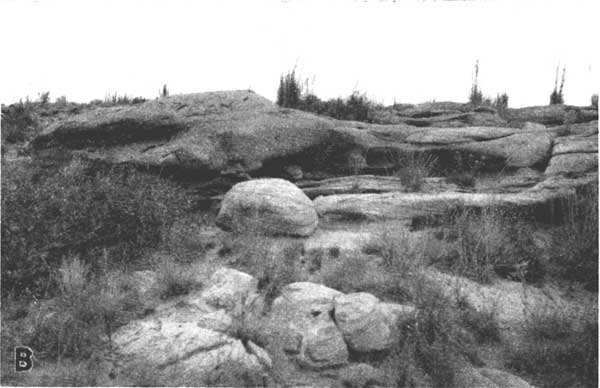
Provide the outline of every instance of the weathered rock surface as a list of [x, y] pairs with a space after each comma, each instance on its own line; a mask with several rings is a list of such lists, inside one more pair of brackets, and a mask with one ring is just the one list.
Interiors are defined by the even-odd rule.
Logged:
[[355, 388], [363, 388], [377, 386], [389, 386], [389, 382], [387, 380], [385, 375], [379, 370], [368, 364], [362, 363], [353, 363], [341, 369], [338, 374], [338, 378], [344, 387]]
[[477, 208], [489, 206], [499, 206], [526, 209], [540, 205], [552, 200], [556, 194], [549, 191], [538, 190], [515, 193], [498, 194], [494, 193], [470, 193], [446, 192], [434, 194], [426, 193], [400, 193], [331, 195], [318, 197], [313, 201], [319, 217], [329, 220], [371, 221], [384, 220], [397, 220], [409, 224], [417, 218], [440, 216], [460, 207], [472, 207]]
[[317, 214], [311, 201], [298, 187], [288, 181], [280, 179], [257, 179], [236, 184], [225, 196], [216, 221], [218, 226], [228, 229], [250, 228], [255, 232], [260, 232], [271, 235], [282, 234], [296, 236], [307, 236], [313, 233], [317, 226], [318, 222]]
[[258, 281], [251, 275], [229, 268], [221, 268], [214, 273], [211, 279], [211, 283], [209, 287], [203, 291], [201, 297], [209, 304], [218, 308], [223, 308], [227, 310], [238, 310], [242, 307], [242, 303], [248, 303], [257, 296], [257, 287]]
[[564, 106], [538, 107], [512, 110], [512, 119], [523, 128], [511, 128], [489, 108], [474, 108], [468, 104], [443, 103], [423, 104], [404, 109], [392, 109], [396, 124], [382, 125], [340, 121], [292, 109], [283, 109], [249, 91], [231, 91], [172, 96], [129, 106], [99, 108], [61, 119], [49, 126], [42, 135], [31, 141], [34, 150], [58, 147], [75, 150], [85, 158], [114, 164], [129, 163], [197, 184], [214, 180], [213, 185], [201, 189], [208, 198], [226, 190], [233, 184], [252, 175], [284, 176], [293, 180], [324, 174], [340, 175], [379, 171], [393, 165], [398, 155], [419, 151], [438, 156], [442, 165], [447, 165], [454, 158], [474, 157], [479, 159], [487, 171], [500, 171], [505, 167], [530, 167], [543, 164], [549, 152], [549, 141], [563, 130], [559, 127], [545, 129], [539, 125], [521, 124], [530, 121], [552, 124], [563, 124], [558, 116], [570, 115], [568, 130], [576, 134], [590, 132], [589, 119], [597, 119], [597, 111]]
[[545, 174], [550, 176], [560, 174], [573, 176], [592, 171], [597, 171], [598, 161], [598, 137], [596, 133], [577, 135], [573, 135], [556, 138], [552, 152], [552, 156], [546, 169]]
[[558, 125], [568, 123], [575, 124], [598, 120], [598, 111], [590, 108], [583, 108], [565, 105], [549, 105], [547, 106], [538, 106], [514, 109], [508, 109], [506, 113], [508, 121], [531, 122], [540, 123], [546, 125]]
[[327, 141], [335, 121], [307, 113], [289, 109], [280, 109], [268, 100], [249, 91], [230, 91], [171, 96], [131, 106], [104, 108], [84, 113], [56, 123], [47, 129], [46, 133], [32, 141], [35, 149], [57, 146], [84, 151], [87, 157], [113, 163], [130, 163], [167, 170], [171, 168], [207, 174], [233, 174], [260, 169], [265, 161], [296, 154]]
[[484, 155], [492, 158], [499, 157], [505, 160], [505, 166], [514, 168], [529, 167], [541, 165], [547, 160], [550, 155], [553, 136], [547, 132], [537, 131], [520, 133], [488, 141], [475, 142], [459, 145], [456, 148], [461, 150]]
[[287, 339], [287, 351], [295, 355], [299, 363], [307, 367], [316, 369], [346, 364], [348, 357], [348, 350], [343, 337], [332, 318], [335, 297], [343, 294], [338, 291], [318, 284], [305, 282], [289, 284], [283, 291], [281, 296], [274, 300], [272, 310], [272, 317], [286, 327], [288, 332]]
[[455, 378], [454, 385], [460, 387], [470, 387], [493, 388], [533, 388], [530, 384], [518, 377], [507, 372], [489, 368], [480, 368], [466, 367], [455, 372]]
[[[393, 176], [361, 175], [352, 175], [343, 177], [327, 179], [318, 181], [304, 181], [298, 185], [309, 198], [314, 198], [318, 196], [325, 196], [341, 194], [377, 193], [394, 192], [402, 192], [407, 190], [406, 186], [402, 184], [401, 179]], [[443, 178], [432, 177], [430, 178], [425, 178], [422, 189], [423, 192], [434, 192], [455, 191], [459, 189], [455, 184], [449, 183]]]
[[384, 350], [391, 346], [396, 338], [396, 328], [399, 321], [407, 319], [414, 311], [413, 307], [379, 302], [378, 298], [368, 293], [353, 293], [336, 297], [334, 306], [335, 320], [344, 337], [349, 348], [355, 351], [364, 352]]
[[211, 277], [206, 290], [193, 293], [157, 307], [154, 313], [141, 320], [133, 321], [118, 329], [112, 336], [113, 348], [121, 361], [116, 373], [127, 377], [141, 367], [152, 373], [157, 380], [171, 385], [190, 385], [192, 381], [202, 382], [207, 375], [224, 365], [233, 363], [241, 367], [260, 372], [272, 364], [267, 352], [254, 343], [244, 344], [241, 340], [231, 337], [231, 328], [240, 313], [232, 307], [239, 304], [238, 297], [247, 304], [243, 309], [251, 311], [248, 299], [241, 296], [254, 293], [256, 289], [256, 280], [249, 275], [231, 269], [221, 268]]

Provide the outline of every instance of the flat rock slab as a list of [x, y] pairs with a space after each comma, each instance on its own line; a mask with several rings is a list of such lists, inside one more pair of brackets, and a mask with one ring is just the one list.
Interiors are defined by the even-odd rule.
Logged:
[[567, 175], [580, 174], [592, 171], [597, 171], [598, 167], [598, 153], [566, 153], [564, 154], [560, 154], [553, 156], [549, 163], [549, 164], [545, 171], [545, 175], [556, 175], [560, 174]]
[[[298, 185], [309, 198], [314, 198], [318, 196], [324, 196], [342, 194], [377, 193], [392, 192], [403, 192], [407, 190], [406, 186], [402, 182], [400, 178], [392, 176], [366, 175], [354, 175], [315, 181], [298, 182]], [[424, 192], [433, 192], [456, 191], [458, 188], [455, 184], [449, 183], [443, 178], [432, 177], [424, 179], [422, 190]]]
[[577, 153], [598, 153], [598, 139], [597, 135], [592, 135], [590, 136], [577, 136], [559, 137], [555, 139], [554, 147], [552, 152], [553, 156], [562, 154]]
[[465, 193], [449, 192], [433, 194], [423, 193], [394, 193], [372, 194], [353, 194], [324, 196], [318, 197], [313, 201], [319, 217], [356, 221], [399, 220], [409, 224], [414, 218], [448, 214], [446, 213], [459, 207], [480, 207], [491, 206], [526, 207], [542, 203], [552, 198], [554, 194], [548, 191], [528, 191], [519, 193], [498, 194], [488, 193]]
[[534, 131], [532, 132], [519, 133], [489, 141], [473, 142], [459, 145], [454, 148], [466, 151], [483, 154], [492, 157], [502, 157], [506, 162], [506, 166], [516, 168], [536, 166], [542, 164], [549, 158], [551, 150], [553, 137], [549, 132]]

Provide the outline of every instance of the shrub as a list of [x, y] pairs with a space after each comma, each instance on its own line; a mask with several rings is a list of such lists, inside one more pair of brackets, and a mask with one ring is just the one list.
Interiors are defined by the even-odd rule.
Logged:
[[57, 281], [60, 291], [55, 299], [34, 309], [30, 315], [33, 328], [26, 342], [43, 357], [60, 360], [63, 356], [75, 359], [90, 357], [94, 352], [105, 346], [103, 335], [107, 337], [110, 343], [113, 330], [118, 326], [126, 323], [137, 314], [136, 308], [139, 304], [139, 298], [135, 290], [129, 288], [123, 277], [113, 275], [94, 278], [88, 266], [76, 258], [62, 263], [58, 271], [59, 275]]
[[2, 117], [2, 140], [11, 143], [22, 142], [31, 138], [38, 132], [38, 128], [39, 126], [37, 116], [31, 103], [21, 101], [18, 103], [7, 106], [2, 105], [1, 113]]
[[68, 102], [66, 97], [64, 94], [63, 96], [57, 97], [55, 100], [55, 104], [59, 106], [66, 106]]
[[531, 231], [522, 221], [509, 215], [506, 210], [495, 207], [485, 207], [481, 209], [461, 209], [451, 217], [451, 234], [456, 236], [455, 251], [449, 250], [446, 265], [452, 272], [472, 279], [481, 283], [490, 283], [495, 276], [511, 277], [516, 280], [539, 281], [544, 275], [544, 268], [540, 265], [535, 248]]
[[[31, 293], [40, 296], [54, 294], [56, 284], [53, 279], [63, 257], [78, 256], [96, 273], [108, 264], [125, 267], [135, 264], [147, 248], [156, 248], [161, 242], [164, 229], [170, 226], [178, 216], [185, 212], [189, 205], [182, 192], [161, 180], [130, 169], [116, 169], [106, 172], [91, 172], [83, 165], [76, 162], [70, 167], [51, 173], [29, 169], [19, 170], [10, 166], [3, 166], [2, 183], [2, 292], [11, 292], [15, 295]], [[99, 260], [106, 249], [110, 263]]]
[[304, 247], [301, 242], [294, 242], [282, 243], [260, 233], [260, 228], [253, 226], [261, 222], [256, 218], [251, 217], [245, 226], [238, 225], [238, 231], [226, 234], [222, 241], [222, 246], [219, 251], [220, 256], [230, 256], [229, 263], [242, 271], [249, 273], [258, 279], [258, 290], [264, 294], [267, 307], [279, 295], [282, 288], [288, 284], [299, 281], [301, 269], [300, 264], [300, 257], [305, 254]]
[[493, 105], [498, 111], [501, 114], [505, 113], [505, 112], [508, 107], [509, 96], [505, 93], [504, 92], [503, 94], [498, 94], [494, 100]]
[[437, 159], [433, 156], [423, 153], [412, 152], [400, 158], [395, 162], [398, 168], [394, 174], [401, 180], [402, 185], [406, 187], [406, 190], [412, 192], [419, 191], [424, 183], [426, 178], [430, 176], [434, 169], [437, 163]]
[[460, 313], [461, 324], [472, 332], [479, 343], [487, 343], [500, 342], [500, 329], [497, 318], [497, 313], [494, 306], [486, 310], [480, 311], [476, 310], [470, 306], [462, 306]]
[[161, 299], [165, 299], [176, 296], [187, 294], [193, 287], [197, 285], [194, 275], [194, 272], [190, 270], [189, 266], [183, 265], [177, 262], [169, 256], [161, 256], [155, 265], [155, 270], [157, 277], [157, 282], [159, 289], [158, 294]]
[[453, 183], [457, 185], [462, 188], [471, 188], [475, 186], [476, 181], [475, 176], [472, 172], [468, 171], [461, 171], [455, 170], [450, 173], [447, 177], [448, 182]]
[[597, 110], [598, 108], [598, 94], [593, 94], [591, 97], [591, 106], [592, 108]]
[[48, 91], [44, 92], [39, 93], [39, 101], [41, 106], [47, 105], [50, 101], [50, 97], [49, 99], [50, 92]]
[[398, 343], [393, 347], [384, 369], [395, 369], [396, 386], [435, 386], [446, 387], [453, 386], [455, 372], [462, 360], [478, 360], [472, 338], [461, 329], [460, 317], [450, 301], [445, 297], [437, 287], [418, 275], [413, 278], [411, 285], [416, 312], [413, 318], [401, 324], [399, 328], [400, 334]]

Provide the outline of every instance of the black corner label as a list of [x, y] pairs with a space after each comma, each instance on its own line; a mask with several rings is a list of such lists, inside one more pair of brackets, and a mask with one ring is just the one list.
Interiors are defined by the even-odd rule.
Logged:
[[22, 347], [15, 347], [15, 368], [16, 372], [30, 371], [33, 367], [33, 351], [28, 347], [20, 346]]

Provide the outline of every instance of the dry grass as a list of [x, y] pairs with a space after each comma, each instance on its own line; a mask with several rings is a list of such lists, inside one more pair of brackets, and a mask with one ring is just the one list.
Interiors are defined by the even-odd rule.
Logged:
[[510, 349], [508, 366], [518, 372], [528, 375], [535, 385], [543, 387], [570, 386], [596, 386], [598, 377], [598, 324], [597, 319], [583, 319], [573, 316], [569, 312], [555, 308], [545, 308], [528, 310], [528, 317], [525, 340]]
[[423, 153], [412, 152], [404, 156], [397, 158], [396, 163], [397, 168], [394, 175], [399, 178], [403, 186], [410, 192], [415, 192], [420, 190], [425, 182], [425, 178], [430, 177], [437, 163], [437, 158], [431, 155]]

